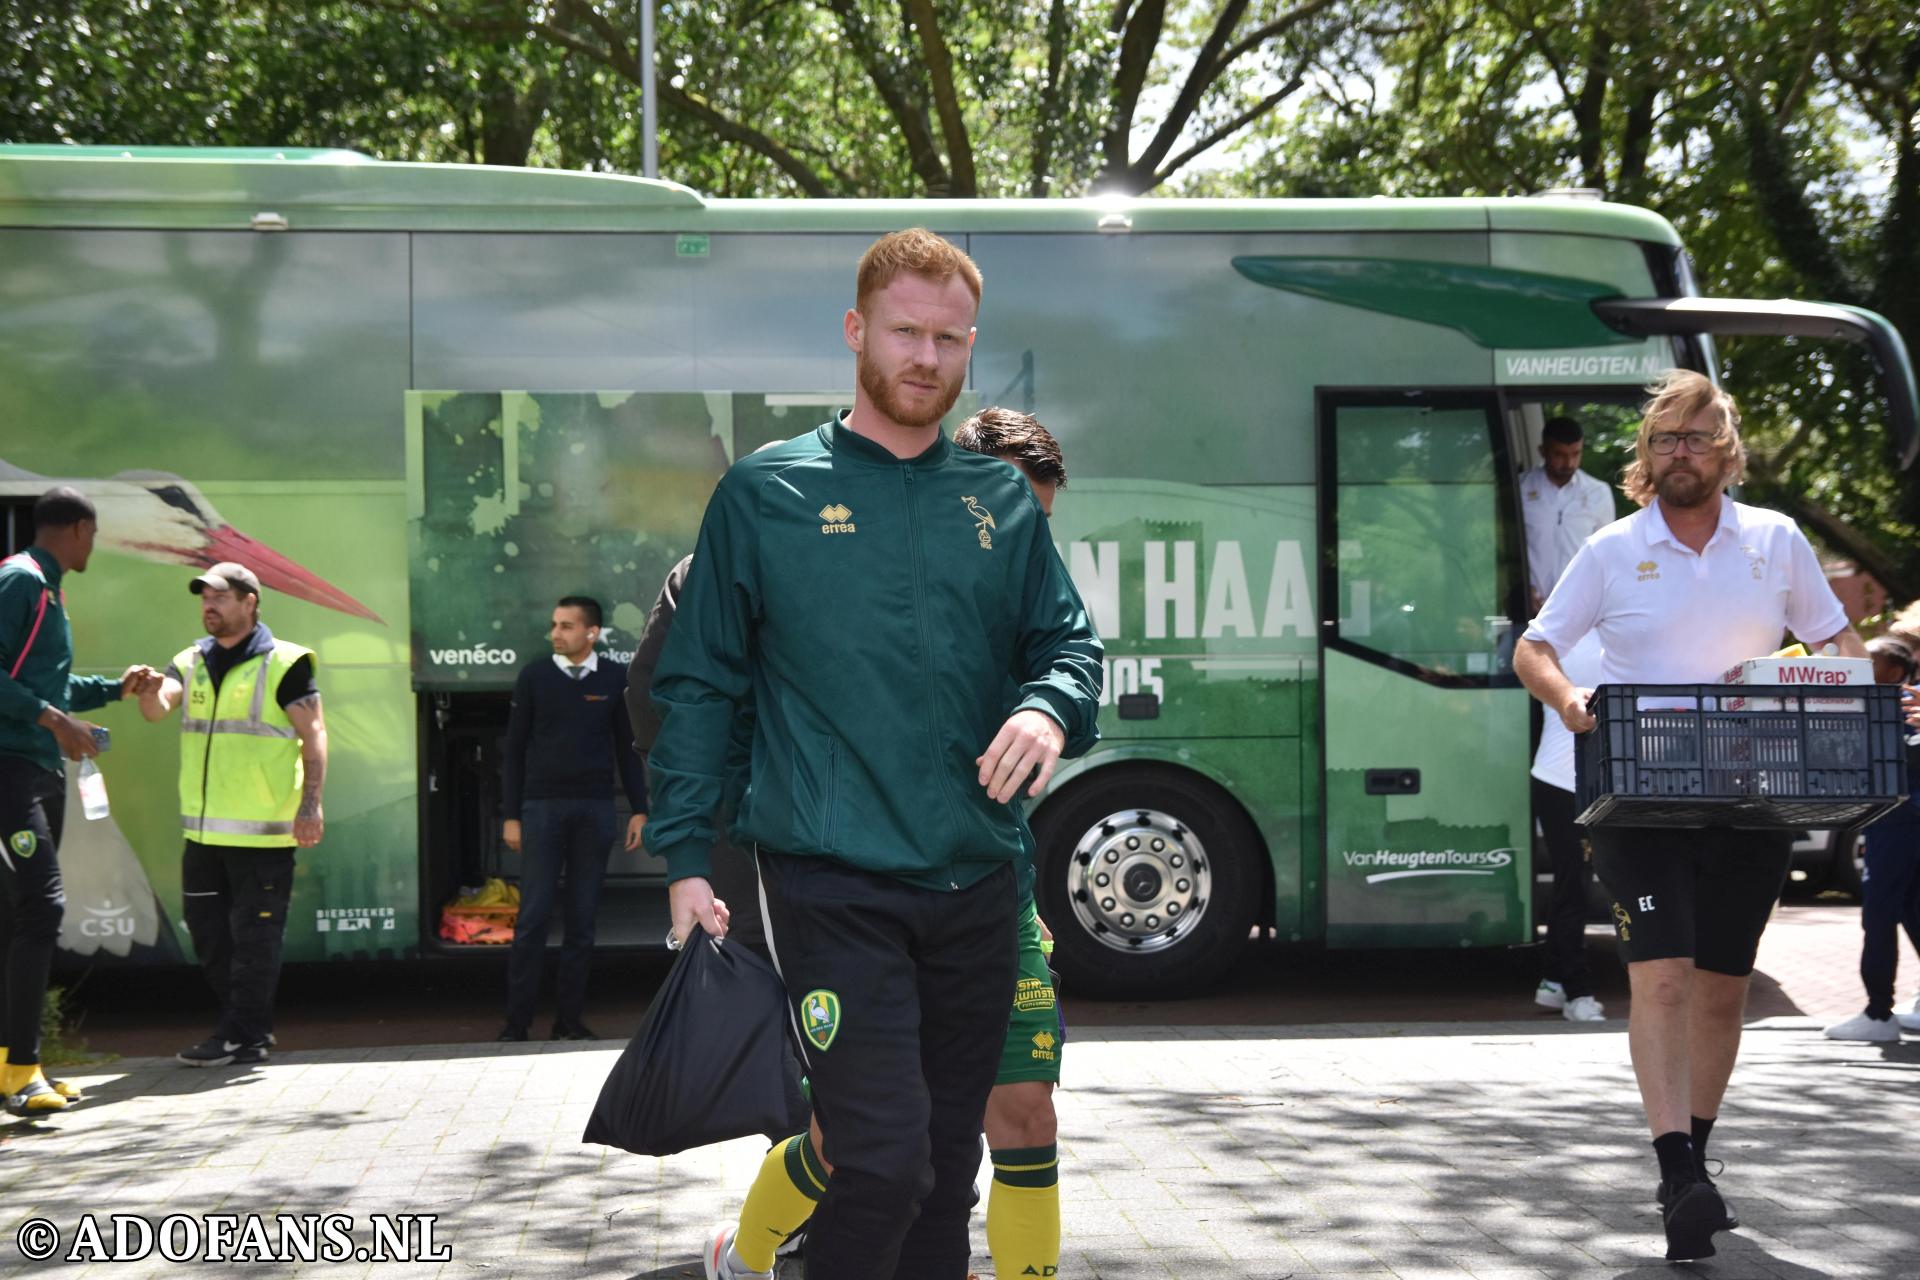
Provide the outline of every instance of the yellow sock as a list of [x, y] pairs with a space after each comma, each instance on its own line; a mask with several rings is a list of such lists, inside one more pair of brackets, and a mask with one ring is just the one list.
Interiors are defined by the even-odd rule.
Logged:
[[741, 1263], [751, 1271], [771, 1272], [777, 1247], [806, 1222], [825, 1193], [827, 1176], [812, 1148], [809, 1135], [804, 1132], [770, 1149], [745, 1199], [733, 1248]]
[[989, 1198], [986, 1227], [989, 1247], [998, 1280], [1017, 1280], [1022, 1277], [1053, 1277], [1058, 1274], [1061, 1240], [1057, 1144], [1040, 1147], [996, 1150], [991, 1153], [994, 1172]]
[[[45, 1081], [39, 1064], [20, 1066], [10, 1064], [0, 1068], [0, 1094], [10, 1098], [36, 1080]], [[29, 1099], [25, 1105], [27, 1113], [51, 1112], [64, 1110], [68, 1104], [67, 1099], [54, 1092], [47, 1092]]]
[[[69, 1101], [77, 1101], [82, 1099], [83, 1095], [79, 1088], [65, 1081], [48, 1078], [47, 1083], [63, 1098]], [[9, 1050], [4, 1047], [0, 1047], [0, 1069], [8, 1066], [8, 1056]]]

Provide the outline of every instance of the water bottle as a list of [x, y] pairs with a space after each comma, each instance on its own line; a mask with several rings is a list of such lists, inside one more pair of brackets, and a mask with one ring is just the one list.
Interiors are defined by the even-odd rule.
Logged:
[[78, 777], [78, 787], [85, 817], [89, 820], [98, 820], [108, 818], [110, 811], [109, 802], [104, 777], [91, 757], [82, 761]]

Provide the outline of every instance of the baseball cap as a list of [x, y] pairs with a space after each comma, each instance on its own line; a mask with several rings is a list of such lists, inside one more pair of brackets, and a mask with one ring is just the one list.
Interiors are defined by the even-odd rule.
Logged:
[[190, 592], [197, 595], [207, 588], [259, 595], [261, 590], [258, 578], [251, 570], [236, 562], [222, 562], [214, 565], [204, 573], [194, 578], [189, 585]]

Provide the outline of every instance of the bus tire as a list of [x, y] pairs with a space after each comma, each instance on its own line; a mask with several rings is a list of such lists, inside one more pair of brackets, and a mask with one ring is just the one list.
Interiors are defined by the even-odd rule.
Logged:
[[1037, 906], [1055, 938], [1053, 960], [1068, 994], [1127, 999], [1179, 997], [1205, 991], [1241, 953], [1257, 917], [1264, 880], [1259, 862], [1263, 843], [1239, 805], [1211, 780], [1164, 766], [1119, 766], [1095, 772], [1053, 798], [1035, 815]]

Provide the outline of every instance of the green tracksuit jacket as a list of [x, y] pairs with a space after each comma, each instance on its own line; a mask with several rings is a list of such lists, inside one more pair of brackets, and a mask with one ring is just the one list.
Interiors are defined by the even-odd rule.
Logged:
[[63, 770], [62, 756], [52, 732], [35, 723], [46, 706], [69, 712], [91, 710], [121, 698], [121, 682], [108, 677], [71, 675], [72, 642], [61, 583], [63, 573], [55, 557], [36, 546], [0, 563], [0, 753], [25, 758], [55, 773]]
[[917, 458], [902, 460], [836, 422], [737, 462], [723, 478], [706, 512], [676, 620], [651, 689], [663, 723], [649, 758], [653, 801], [645, 843], [669, 865], [669, 880], [707, 874], [715, 811], [725, 786], [728, 733], [737, 705], [750, 702], [756, 714], [749, 787], [734, 828], [740, 838], [789, 854], [823, 856], [929, 888], [961, 889], [1021, 855], [1021, 823], [978, 784], [976, 761], [1005, 721], [1009, 677], [1021, 688], [1018, 709], [1039, 709], [1064, 727], [1069, 757], [1095, 743], [1103, 652], [1028, 485], [1010, 465], [938, 442]]

